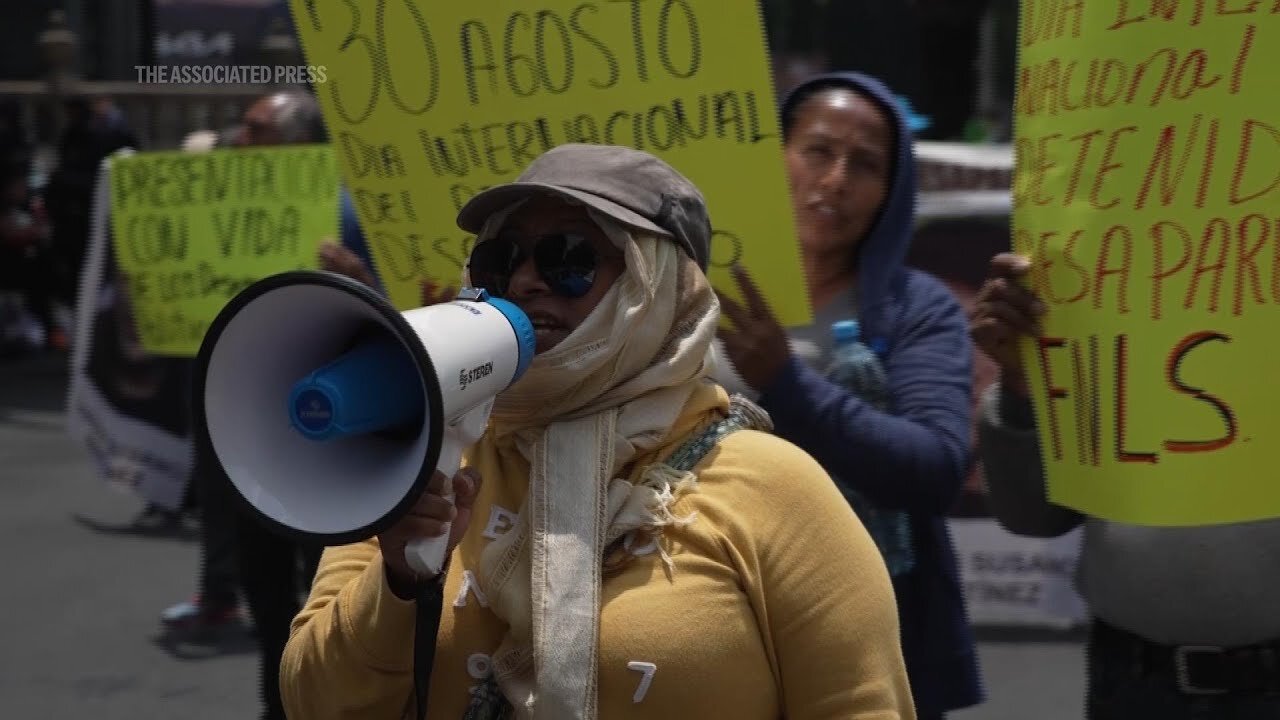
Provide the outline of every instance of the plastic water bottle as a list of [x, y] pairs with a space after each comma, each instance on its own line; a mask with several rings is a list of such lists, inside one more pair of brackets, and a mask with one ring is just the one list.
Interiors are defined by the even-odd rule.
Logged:
[[876, 354], [861, 341], [860, 326], [857, 320], [844, 320], [831, 324], [833, 343], [832, 358], [826, 373], [828, 379], [849, 389], [865, 401], [882, 410], [888, 410], [889, 398], [887, 388], [887, 377]]
[[[826, 372], [826, 377], [881, 410], [889, 410], [889, 400], [887, 376], [877, 355], [861, 341], [860, 324], [855, 320], [846, 320], [833, 323], [831, 328], [833, 343], [832, 358]], [[891, 575], [895, 576], [911, 571], [915, 562], [911, 532], [910, 518], [905, 512], [884, 510], [876, 507], [860, 494], [850, 488], [841, 489], [879, 547]]]

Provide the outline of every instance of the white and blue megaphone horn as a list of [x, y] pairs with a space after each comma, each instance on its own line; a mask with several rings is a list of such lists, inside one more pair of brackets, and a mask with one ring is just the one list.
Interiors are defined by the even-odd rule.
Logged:
[[[193, 400], [197, 442], [205, 442], [241, 497], [274, 529], [318, 544], [335, 545], [365, 540], [388, 528], [417, 501], [436, 469], [450, 478], [459, 470], [462, 452], [483, 434], [495, 396], [524, 374], [535, 353], [534, 329], [521, 309], [480, 290], [466, 289], [452, 302], [400, 312], [369, 287], [345, 277], [324, 271], [291, 271], [260, 280], [236, 295], [212, 322], [196, 359]], [[419, 574], [436, 575], [443, 565], [447, 535], [409, 543], [406, 560]]]

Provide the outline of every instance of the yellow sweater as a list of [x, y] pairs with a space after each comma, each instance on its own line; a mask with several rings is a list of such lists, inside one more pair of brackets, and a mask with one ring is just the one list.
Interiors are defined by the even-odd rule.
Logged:
[[[699, 467], [699, 487], [673, 504], [675, 514], [698, 513], [693, 524], [667, 529], [664, 543], [675, 564], [670, 577], [654, 548], [632, 548], [635, 559], [603, 585], [598, 680], [601, 720], [637, 718], [817, 719], [913, 720], [915, 716], [899, 642], [899, 630], [891, 582], [874, 543], [822, 468], [800, 449], [771, 435], [743, 430], [727, 436]], [[390, 593], [376, 539], [325, 551], [307, 604], [296, 620], [281, 666], [282, 692], [289, 717], [301, 720], [399, 720], [413, 703], [412, 657], [414, 606]], [[478, 468], [485, 479], [468, 532], [451, 559], [430, 690], [429, 719], [461, 719], [471, 687], [484, 675], [504, 628], [473, 579], [482, 548], [509, 528], [524, 499], [528, 467]], [[675, 438], [663, 455], [684, 440]]]

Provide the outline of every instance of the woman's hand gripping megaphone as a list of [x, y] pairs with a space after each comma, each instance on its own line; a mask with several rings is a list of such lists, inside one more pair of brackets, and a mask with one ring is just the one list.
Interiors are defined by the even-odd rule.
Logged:
[[443, 473], [436, 471], [416, 504], [393, 526], [378, 536], [389, 586], [400, 599], [413, 600], [417, 585], [432, 578], [422, 576], [409, 565], [405, 550], [410, 543], [426, 538], [437, 538], [448, 532], [446, 558], [464, 535], [469, 524], [472, 509], [483, 480], [478, 472], [470, 468], [463, 468], [449, 481]]

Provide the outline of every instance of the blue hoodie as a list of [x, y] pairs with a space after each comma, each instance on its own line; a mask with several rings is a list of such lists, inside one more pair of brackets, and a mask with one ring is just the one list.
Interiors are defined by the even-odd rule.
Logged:
[[903, 647], [918, 712], [924, 718], [983, 701], [972, 632], [966, 615], [957, 566], [945, 516], [958, 497], [970, 466], [972, 351], [966, 315], [948, 288], [931, 276], [904, 266], [913, 232], [916, 184], [912, 136], [894, 94], [878, 81], [856, 73], [837, 73], [815, 77], [793, 90], [783, 101], [784, 118], [818, 86], [843, 85], [878, 103], [896, 127], [896, 156], [888, 197], [875, 224], [860, 245], [856, 281], [858, 313], [864, 338], [883, 360], [893, 412], [881, 412], [793, 356], [778, 378], [763, 392], [759, 403], [771, 414], [778, 434], [807, 451], [836, 478], [884, 509], [905, 511], [910, 515], [916, 561], [915, 569], [894, 578], [902, 629]]

